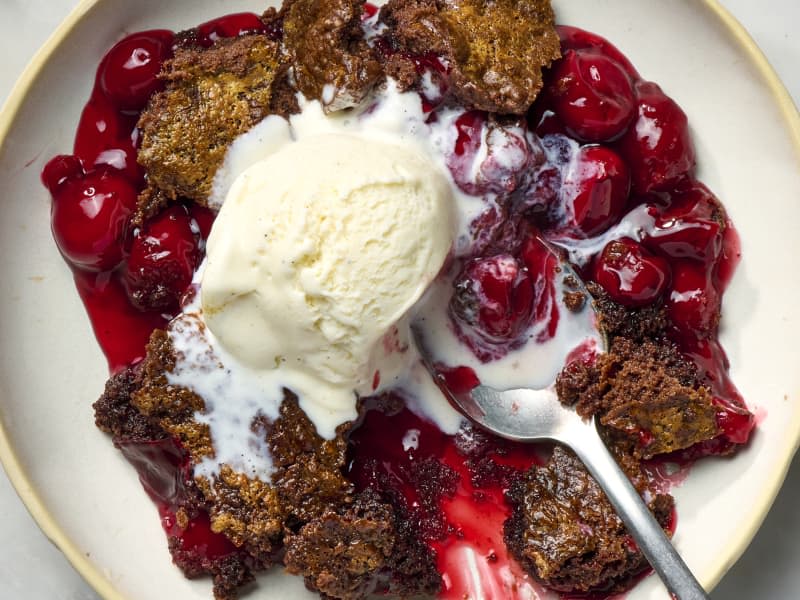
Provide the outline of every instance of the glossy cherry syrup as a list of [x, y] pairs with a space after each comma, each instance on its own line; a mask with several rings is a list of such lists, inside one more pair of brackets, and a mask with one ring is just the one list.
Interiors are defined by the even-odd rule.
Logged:
[[[151, 332], [165, 326], [178, 307], [178, 298], [183, 294], [199, 261], [214, 215], [202, 206], [178, 205], [136, 228], [130, 222], [136, 206], [136, 196], [144, 187], [143, 173], [136, 161], [139, 133], [136, 124], [151, 95], [164, 87], [157, 76], [164, 61], [172, 57], [177, 40], [173, 31], [153, 30], [131, 34], [112, 47], [98, 66], [93, 90], [81, 116], [76, 133], [73, 154], [57, 156], [45, 166], [41, 179], [53, 196], [51, 222], [56, 243], [73, 273], [77, 288], [112, 373], [142, 361]], [[175, 440], [119, 444], [123, 453], [138, 472], [143, 486], [158, 508], [166, 535], [179, 540], [178, 548], [201, 564], [239, 551], [225, 536], [211, 532], [208, 515], [201, 511], [182, 527], [175, 513], [189, 500], [186, 484], [191, 475], [188, 457]], [[217, 39], [256, 31], [275, 36], [254, 13], [239, 13], [203, 24], [188, 36], [205, 46]], [[152, 293], [154, 288], [163, 289], [163, 293]]]
[[[480, 597], [516, 599], [535, 597], [543, 592], [508, 554], [503, 539], [503, 523], [511, 513], [503, 495], [513, 475], [546, 462], [548, 447], [513, 443], [467, 429], [455, 436], [445, 435], [436, 427], [405, 408], [394, 415], [372, 409], [367, 413], [363, 425], [351, 436], [348, 475], [359, 489], [373, 488], [390, 497], [406, 511], [422, 537], [437, 554], [437, 566], [443, 577], [442, 599], [455, 600]], [[431, 475], [433, 464], [443, 467], [447, 475]]]
[[[683, 452], [688, 457], [725, 453], [748, 441], [755, 420], [728, 375], [728, 360], [717, 338], [722, 296], [741, 257], [737, 233], [715, 196], [694, 177], [695, 154], [685, 113], [654, 83], [643, 80], [627, 59], [609, 42], [590, 33], [570, 27], [559, 27], [565, 57], [552, 68], [545, 92], [531, 111], [532, 124], [544, 140], [571, 133], [588, 142], [612, 140], [604, 144], [590, 143], [579, 148], [578, 172], [592, 171], [583, 164], [606, 151], [625, 165], [616, 169], [629, 172], [631, 189], [626, 199], [608, 200], [615, 197], [613, 176], [590, 177], [586, 186], [565, 182], [573, 204], [573, 221], [553, 224], [544, 234], [561, 240], [602, 235], [629, 211], [645, 207], [652, 220], [641, 225], [641, 239], [613, 238], [591, 259], [591, 268], [583, 274], [601, 285], [614, 300], [631, 308], [663, 301], [673, 325], [668, 335], [697, 366], [701, 383], [710, 386], [718, 412], [721, 436]], [[597, 125], [606, 113], [613, 123], [624, 123], [631, 100], [636, 110], [626, 129], [605, 131]], [[604, 194], [587, 201], [582, 196], [584, 186], [592, 193], [598, 181]], [[610, 172], [602, 159], [595, 158], [598, 172]], [[626, 73], [630, 86], [619, 78]], [[596, 89], [590, 89], [591, 80], [597, 82]], [[618, 175], [617, 191], [623, 186]]]
[[[598, 252], [588, 271], [615, 299], [631, 307], [662, 300], [676, 323], [670, 335], [698, 366], [702, 382], [712, 387], [722, 435], [665, 460], [686, 460], [724, 452], [747, 441], [754, 421], [728, 375], [726, 357], [716, 337], [719, 303], [740, 256], [737, 235], [711, 193], [693, 179], [694, 152], [683, 111], [654, 84], [643, 81], [629, 61], [609, 42], [585, 31], [563, 27], [559, 29], [566, 58], [554, 65], [546, 91], [530, 112], [530, 124], [544, 145], [555, 143], [553, 135], [571, 135], [582, 142], [583, 169], [561, 184], [553, 172], [543, 172], [525, 206], [540, 217], [561, 197], [560, 184], [568, 188], [572, 216], [568, 223], [540, 223], [544, 235], [594, 236], [603, 234], [630, 210], [644, 203], [654, 218], [641, 240], [614, 240], [624, 246], [615, 253]], [[280, 24], [265, 25], [255, 14], [242, 13], [207, 22], [177, 41], [172, 31], [159, 30], [137, 33], [119, 42], [100, 63], [94, 88], [79, 122], [73, 154], [56, 157], [45, 167], [41, 178], [54, 197], [53, 232], [62, 253], [74, 273], [76, 284], [112, 372], [140, 362], [150, 332], [166, 324], [187, 281], [186, 272], [199, 261], [214, 214], [187, 203], [136, 228], [131, 223], [131, 195], [145, 186], [135, 155], [140, 136], [135, 124], [150, 95], [162, 88], [155, 76], [179, 43], [213, 44], [216, 39], [254, 32], [280, 39]], [[348, 473], [358, 487], [377, 487], [407, 511], [436, 555], [447, 598], [523, 596], [525, 589], [536, 589], [505, 550], [501, 528], [510, 511], [503, 496], [510, 477], [546, 459], [547, 447], [516, 445], [468, 430], [450, 437], [406, 409], [390, 414], [373, 409], [351, 439]], [[453, 303], [454, 318], [479, 331], [478, 339], [510, 348], [522, 329], [533, 321], [548, 321], [544, 335], [552, 335], [559, 315], [546, 312], [553, 266], [528, 235], [530, 227], [504, 229], [503, 255], [493, 251], [488, 243], [466, 263]], [[158, 508], [166, 534], [180, 539], [180, 549], [211, 560], [237, 551], [225, 537], [211, 532], [207, 514], [201, 513], [181, 528], [176, 513], [188, 500], [189, 461], [182, 449], [172, 440], [120, 444]], [[458, 136], [447, 162], [457, 184], [470, 194], [510, 194], [522, 185], [525, 172], [542, 161], [523, 140], [524, 126], [498, 141], [518, 150], [511, 165], [487, 159], [474, 180], [468, 174], [489, 115], [471, 110], [457, 119]], [[446, 69], [436, 56], [411, 57], [419, 70], [432, 72], [442, 94], [446, 89]], [[446, 373], [453, 390], [467, 391], [479, 382], [475, 372], [455, 366]], [[486, 224], [497, 227], [498, 212], [475, 224], [476, 232]], [[164, 304], [150, 302], [160, 288], [165, 289]], [[434, 110], [438, 98], [424, 98], [426, 110]], [[419, 475], [437, 473], [433, 480]]]
[[201, 512], [183, 527], [179, 524], [178, 511], [189, 504], [191, 496], [189, 489], [192, 479], [192, 468], [188, 455], [175, 440], [168, 438], [147, 442], [123, 442], [119, 444], [121, 452], [137, 471], [142, 485], [158, 509], [163, 528], [168, 536], [179, 540], [179, 550], [212, 560], [240, 552], [224, 535], [212, 532], [208, 515]]

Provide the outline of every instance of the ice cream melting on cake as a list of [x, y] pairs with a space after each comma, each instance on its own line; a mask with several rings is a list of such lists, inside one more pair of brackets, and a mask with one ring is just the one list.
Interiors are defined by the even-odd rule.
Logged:
[[[423, 368], [409, 331], [412, 319], [429, 329], [437, 361], [452, 365], [468, 365], [482, 375], [484, 366], [459, 339], [446, 314], [454, 274], [447, 259], [467, 255], [475, 242], [472, 223], [493, 205], [496, 194], [474, 192], [466, 182], [482, 178], [487, 152], [478, 152], [473, 164], [459, 166], [454, 180], [452, 155], [459, 133], [456, 122], [464, 110], [439, 109], [432, 119], [416, 93], [401, 93], [391, 81], [359, 109], [325, 115], [319, 101], [301, 101], [302, 111], [288, 120], [272, 115], [233, 143], [216, 177], [211, 202], [221, 207], [208, 242], [206, 264], [196, 277], [201, 296], [167, 328], [179, 358], [169, 382], [189, 388], [205, 399], [206, 410], [195, 418], [209, 425], [216, 455], [196, 467], [195, 475], [214, 476], [222, 463], [253, 477], [270, 480], [272, 465], [268, 450], [250, 425], [259, 417], [275, 420], [286, 389], [292, 391], [321, 436], [331, 439], [339, 425], [357, 417], [357, 398], [393, 389], [408, 399], [409, 407], [447, 433], [456, 433], [462, 421]], [[589, 311], [574, 315], [563, 309], [560, 290], [553, 308], [563, 313], [554, 337], [492, 361], [486, 374], [498, 388], [501, 382], [541, 387], [553, 382], [570, 350], [598, 338]], [[526, 160], [514, 144], [494, 144], [492, 158], [497, 169]], [[484, 124], [480, 139], [487, 144], [488, 127]]]
[[[434, 170], [410, 147], [342, 134], [329, 133], [301, 138], [247, 169], [236, 179], [218, 216], [207, 245], [208, 262], [202, 281], [202, 304], [207, 326], [238, 360], [256, 370], [279, 371], [287, 387], [298, 395], [301, 407], [325, 437], [332, 437], [338, 424], [356, 418], [354, 392], [363, 397], [395, 385], [408, 369], [410, 336], [407, 314], [439, 272], [453, 244], [452, 194], [444, 173]], [[304, 165], [298, 177], [297, 165]]]

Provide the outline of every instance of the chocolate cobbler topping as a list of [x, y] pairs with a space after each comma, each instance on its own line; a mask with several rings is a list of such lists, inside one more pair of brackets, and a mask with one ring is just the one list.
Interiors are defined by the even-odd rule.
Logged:
[[[593, 34], [557, 25], [548, 0], [390, 0], [380, 8], [355, 0], [286, 0], [281, 8], [224, 17], [176, 34], [160, 30], [134, 34], [113, 47], [99, 68], [97, 82], [79, 130], [75, 154], [53, 158], [42, 175], [55, 200], [52, 219], [55, 240], [71, 268], [113, 372], [94, 407], [96, 424], [138, 471], [143, 487], [158, 508], [174, 563], [190, 578], [210, 575], [216, 600], [238, 599], [259, 572], [281, 565], [324, 599], [358, 600], [377, 595], [409, 597], [465, 594], [461, 574], [465, 547], [488, 565], [486, 573], [504, 573], [566, 593], [615, 593], [628, 590], [649, 567], [598, 485], [573, 453], [560, 447], [516, 445], [464, 424], [450, 436], [416, 412], [410, 398], [394, 391], [357, 399], [358, 417], [339, 425], [330, 439], [320, 435], [295, 392], [284, 388], [275, 413], [244, 420], [246, 429], [268, 449], [272, 466], [266, 478], [224, 464], [211, 475], [200, 467], [217, 459], [205, 398], [173, 378], [186, 353], [170, 338], [172, 320], [198, 291], [192, 280], [203, 259], [215, 208], [210, 202], [216, 175], [233, 141], [270, 115], [287, 118], [300, 112], [304, 102], [319, 100], [325, 114], [354, 114], [389, 88], [418, 95], [428, 125], [453, 117], [451, 146], [442, 151], [456, 190], [481, 198], [487, 207], [471, 224], [472, 254], [455, 257], [442, 276], [451, 277], [447, 324], [480, 361], [490, 362], [554, 335], [558, 301], [577, 319], [592, 301], [609, 347], [571, 352], [554, 386], [563, 404], [598, 422], [605, 441], [664, 529], [672, 533], [674, 501], [654, 475], [654, 465], [734, 452], [748, 439], [754, 420], [727, 375], [727, 362], [716, 338], [722, 293], [736, 261], [735, 234], [720, 202], [694, 176], [695, 155], [683, 111], [655, 84], [644, 81], [620, 52]], [[538, 238], [549, 236], [568, 250], [591, 296], [539, 253]], [[478, 384], [480, 373], [459, 365], [440, 365], [448, 385], [463, 392]], [[87, 196], [98, 201], [95, 215], [71, 209]], [[131, 51], [148, 54], [134, 69], [120, 68]], [[657, 141], [645, 134], [658, 126]]]

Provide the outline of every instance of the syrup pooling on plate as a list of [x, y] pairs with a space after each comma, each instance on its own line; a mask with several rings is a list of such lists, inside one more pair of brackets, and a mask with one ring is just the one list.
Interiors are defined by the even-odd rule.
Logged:
[[[465, 391], [482, 380], [493, 384], [512, 372], [514, 384], [536, 385], [549, 379], [562, 363], [596, 361], [597, 335], [588, 310], [565, 306], [571, 288], [536, 244], [540, 236], [561, 248], [583, 277], [624, 307], [664, 302], [671, 321], [668, 335], [699, 368], [701, 382], [712, 388], [720, 435], [680, 451], [675, 460], [728, 452], [747, 441], [754, 422], [728, 376], [725, 355], [716, 338], [721, 298], [739, 255], [735, 232], [716, 198], [694, 178], [694, 153], [683, 113], [655, 84], [643, 81], [627, 60], [605, 40], [583, 31], [561, 27], [563, 57], [547, 75], [545, 89], [527, 117], [508, 118], [442, 104], [449, 65], [434, 54], [411, 57], [423, 83], [420, 92], [398, 92], [390, 83], [353, 112], [325, 115], [319, 102], [310, 99], [292, 122], [297, 138], [322, 129], [404, 137], [447, 175], [457, 199], [459, 224], [453, 256], [425, 300], [410, 316], [435, 333], [436, 355], [451, 387]], [[155, 75], [173, 51], [174, 36], [164, 30], [131, 35], [112, 49], [100, 65], [96, 87], [82, 117], [73, 155], [58, 157], [47, 165], [42, 178], [54, 196], [52, 224], [59, 248], [72, 269], [98, 339], [114, 372], [141, 360], [149, 334], [183, 311], [168, 327], [173, 332], [191, 322], [179, 362], [172, 383], [195, 389], [207, 402], [197, 421], [235, 420], [214, 409], [214, 394], [230, 394], [232, 383], [198, 379], [192, 355], [214, 356], [210, 368], [235, 378], [241, 367], [209, 337], [198, 347], [190, 344], [205, 329], [190, 282], [203, 257], [214, 212], [187, 201], [133, 226], [134, 196], [144, 183], [134, 157], [140, 136], [135, 123], [150, 94], [162, 87]], [[350, 439], [349, 476], [359, 489], [376, 488], [409, 516], [436, 555], [446, 598], [478, 593], [534, 598], [540, 591], [506, 548], [501, 528], [512, 510], [507, 493], [512, 480], [547, 460], [547, 449], [511, 445], [467, 429], [417, 363], [404, 378], [382, 383], [403, 409], [375, 400]], [[166, 438], [122, 447], [159, 507], [168, 536], [183, 538], [181, 549], [199, 560], [217, 558], [231, 550], [203, 513], [177, 518], [181, 484], [163, 488], [193, 475], [214, 476], [215, 462], [191, 465], [179, 444]], [[289, 141], [284, 119], [270, 117], [234, 143], [217, 175], [211, 203], [216, 209], [240, 171]], [[254, 402], [229, 406], [245, 425], [228, 436], [229, 450], [216, 447], [217, 459], [262, 480], [270, 476], [269, 452], [248, 425], [254, 409], [273, 419], [279, 402], [277, 393], [268, 410]], [[279, 40], [280, 28], [266, 26], [256, 15], [238, 14], [202, 25], [191, 35], [203, 47], [222, 37], [253, 33]], [[384, 52], [381, 26], [370, 6], [363, 24], [369, 43]], [[540, 373], [525, 374], [525, 363], [538, 352], [553, 364], [536, 361]], [[255, 452], [250, 463], [232, 458], [243, 446]], [[641, 445], [648, 446], [648, 431], [640, 431]], [[336, 90], [322, 90], [322, 102]], [[215, 431], [215, 445], [227, 436]], [[279, 391], [280, 376], [269, 385]]]

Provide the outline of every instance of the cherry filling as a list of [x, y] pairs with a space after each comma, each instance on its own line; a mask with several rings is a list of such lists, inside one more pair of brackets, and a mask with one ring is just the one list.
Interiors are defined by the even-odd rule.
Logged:
[[655, 83], [644, 81], [624, 56], [606, 40], [574, 28], [560, 27], [564, 57], [550, 69], [545, 90], [529, 112], [529, 122], [537, 137], [533, 141], [525, 134], [532, 155], [542, 149], [549, 159], [545, 165], [532, 161], [525, 165], [536, 172], [535, 180], [502, 194], [500, 189], [476, 185], [474, 160], [489, 161], [495, 151], [488, 142], [488, 118], [481, 113], [466, 112], [456, 122], [458, 135], [449, 167], [457, 184], [467, 192], [500, 194], [501, 209], [490, 208], [478, 221], [476, 237], [490, 239], [477, 245], [477, 256], [466, 259], [455, 282], [450, 311], [454, 327], [479, 358], [489, 361], [508, 353], [525, 333], [525, 324], [540, 323], [546, 318], [529, 308], [528, 282], [534, 277], [517, 254], [496, 251], [510, 246], [502, 235], [512, 230], [518, 237], [525, 227], [497, 227], [496, 222], [521, 218], [535, 224], [541, 236], [582, 255], [578, 269], [586, 279], [598, 283], [613, 300], [631, 309], [663, 302], [671, 322], [670, 337], [697, 366], [701, 383], [710, 387], [718, 407], [719, 439], [694, 449], [695, 454], [727, 452], [747, 440], [755, 422], [728, 375], [728, 361], [717, 339], [721, 298], [740, 256], [738, 238], [720, 203], [706, 187], [694, 178], [695, 154], [685, 113]]
[[157, 77], [165, 60], [170, 59], [173, 53], [174, 34], [167, 30], [153, 30], [130, 35], [115, 45], [106, 55], [98, 70], [97, 82], [104, 95], [117, 110], [135, 114], [144, 109], [151, 95], [163, 87], [163, 83]]
[[586, 236], [596, 235], [606, 230], [620, 219], [625, 209], [630, 189], [630, 176], [628, 167], [617, 153], [607, 147], [595, 145], [581, 147], [575, 160], [575, 168], [565, 176], [562, 191], [562, 198], [567, 210], [571, 208], [576, 228]]
[[601, 285], [614, 300], [624, 305], [635, 307], [651, 304], [662, 296], [670, 280], [670, 268], [666, 260], [661, 257], [650, 254], [636, 242], [628, 238], [622, 238], [610, 242], [606, 245], [595, 263], [594, 280]]
[[408, 515], [415, 528], [436, 553], [438, 570], [443, 574], [442, 598], [455, 600], [480, 597], [510, 599], [536, 597], [542, 590], [531, 583], [517, 563], [509, 555], [503, 540], [503, 524], [510, 514], [504, 495], [511, 479], [516, 474], [546, 461], [547, 449], [539, 446], [512, 443], [467, 429], [454, 436], [445, 435], [435, 426], [405, 409], [391, 415], [373, 408], [368, 411], [363, 424], [351, 437], [347, 475], [359, 490], [369, 488], [377, 490]]
[[[43, 168], [42, 181], [52, 194], [51, 223], [56, 244], [73, 272], [76, 286], [112, 373], [143, 360], [151, 332], [165, 326], [178, 307], [178, 299], [187, 291], [193, 272], [199, 263], [214, 216], [208, 209], [193, 205], [172, 207], [136, 228], [132, 221], [138, 195], [145, 183], [135, 157], [139, 134], [135, 124], [151, 95], [163, 87], [157, 76], [164, 61], [172, 56], [176, 39], [171, 31], [157, 30], [134, 33], [120, 41], [105, 55], [97, 70], [94, 88], [79, 121], [72, 154], [56, 156]], [[176, 442], [170, 439], [147, 442], [121, 442], [120, 449], [139, 474], [143, 487], [157, 506], [165, 533], [177, 541], [183, 567], [198, 574], [207, 569], [208, 562], [240, 551], [223, 535], [211, 532], [208, 515], [200, 511], [186, 521], [178, 518], [178, 510], [188, 502], [187, 482], [191, 476], [189, 458]], [[199, 26], [200, 42], [259, 30], [272, 35], [255, 14], [243, 13]]]
[[621, 136], [628, 128], [634, 118], [636, 107], [633, 87], [629, 75], [618, 62], [600, 52], [594, 46], [576, 50], [568, 49], [552, 73], [552, 82], [549, 89], [555, 109], [570, 134], [583, 142], [606, 142]]
[[171, 438], [146, 442], [120, 442], [119, 447], [125, 457], [137, 470], [141, 484], [157, 507], [161, 518], [162, 526], [168, 537], [178, 540], [178, 547], [181, 552], [208, 560], [213, 560], [241, 552], [224, 535], [212, 532], [208, 514], [200, 512], [183, 524], [179, 512], [192, 504], [192, 469], [189, 457], [177, 441]]
[[669, 190], [688, 176], [695, 166], [695, 151], [690, 137], [686, 115], [672, 99], [665, 95], [659, 86], [651, 82], [638, 81], [636, 85], [637, 109], [637, 117], [633, 124], [619, 140], [618, 147], [631, 168], [633, 189], [637, 194], [657, 190]]
[[126, 178], [111, 170], [93, 170], [79, 177], [67, 177], [54, 189], [51, 219], [55, 240], [65, 259], [77, 268], [87, 271], [111, 271], [120, 265], [124, 256], [123, 246], [129, 231], [130, 218], [136, 206], [137, 191]]
[[178, 43], [212, 44], [215, 39], [257, 32], [272, 36], [278, 35], [253, 13], [239, 13], [204, 23], [178, 40], [171, 30], [154, 30], [134, 33], [113, 46], [97, 67], [94, 87], [78, 123], [72, 155], [60, 155], [49, 161], [42, 173], [42, 180], [53, 196], [51, 222], [57, 246], [72, 270], [96, 336], [113, 373], [140, 360], [151, 331], [163, 327], [178, 308], [178, 301], [191, 281], [192, 274], [202, 258], [202, 249], [214, 215], [206, 209], [193, 205], [175, 207], [135, 227], [133, 221], [137, 195], [145, 184], [136, 156], [139, 134], [136, 124], [151, 95], [163, 88], [157, 76]]
[[[618, 303], [633, 308], [663, 302], [672, 323], [668, 335], [697, 366], [701, 382], [711, 388], [721, 435], [666, 459], [687, 460], [725, 452], [747, 442], [755, 421], [729, 377], [727, 358], [717, 339], [721, 298], [740, 257], [738, 239], [717, 198], [694, 178], [695, 155], [684, 112], [654, 83], [643, 81], [628, 60], [606, 40], [577, 28], [560, 27], [564, 57], [551, 68], [545, 90], [525, 120], [500, 119], [479, 111], [465, 111], [455, 119], [455, 145], [445, 158], [457, 186], [466, 193], [487, 198], [487, 210], [473, 223], [474, 249], [459, 265], [448, 310], [461, 339], [484, 361], [495, 360], [527, 341], [526, 333], [536, 324], [535, 344], [554, 336], [560, 319], [555, 300], [556, 261], [539, 240], [540, 236], [563, 244], [598, 241], [577, 268]], [[221, 38], [256, 33], [280, 39], [281, 24], [266, 24], [255, 14], [241, 13], [207, 22], [179, 39], [166, 29], [135, 33], [116, 44], [100, 62], [93, 91], [80, 118], [72, 155], [55, 156], [43, 169], [42, 180], [53, 196], [51, 220], [55, 242], [71, 269], [97, 338], [113, 372], [142, 360], [149, 335], [175, 314], [202, 257], [214, 214], [192, 203], [176, 204], [146, 221], [134, 221], [137, 195], [145, 184], [135, 156], [139, 137], [136, 123], [150, 96], [163, 88], [157, 74], [180, 42], [209, 46]], [[375, 487], [410, 516], [437, 557], [447, 597], [512, 597], [529, 583], [502, 541], [503, 523], [510, 512], [503, 495], [512, 476], [543, 461], [541, 447], [514, 445], [467, 429], [452, 437], [407, 410], [385, 413], [373, 406], [351, 438], [348, 474], [358, 488]], [[179, 549], [203, 562], [237, 552], [225, 537], [211, 532], [207, 514], [199, 511], [188, 522], [178, 514], [187, 501], [190, 466], [185, 453], [172, 439], [119, 444], [159, 509], [166, 534], [180, 540]], [[432, 119], [447, 88], [447, 70], [437, 56], [410, 57], [420, 74], [430, 74], [434, 86], [420, 92]], [[475, 371], [458, 365], [441, 366], [448, 386], [458, 394], [480, 383]], [[476, 564], [484, 590], [474, 590], [475, 580], [465, 576], [464, 561]], [[569, 361], [592, 361], [594, 353], [578, 348]], [[378, 37], [378, 51], [392, 52]], [[638, 228], [621, 227], [637, 218]], [[365, 17], [375, 17], [373, 7], [367, 6]]]
[[123, 274], [123, 278], [131, 303], [140, 310], [162, 310], [168, 312], [178, 310], [180, 300], [191, 282], [193, 274], [200, 262], [200, 226], [192, 223], [190, 211], [184, 205], [176, 205], [167, 209], [149, 221], [133, 240]]
[[530, 325], [533, 315], [534, 288], [528, 269], [515, 257], [505, 254], [475, 259], [468, 262], [455, 284], [456, 291], [451, 300], [451, 309], [460, 324], [470, 328], [487, 341], [491, 342], [517, 339]]

